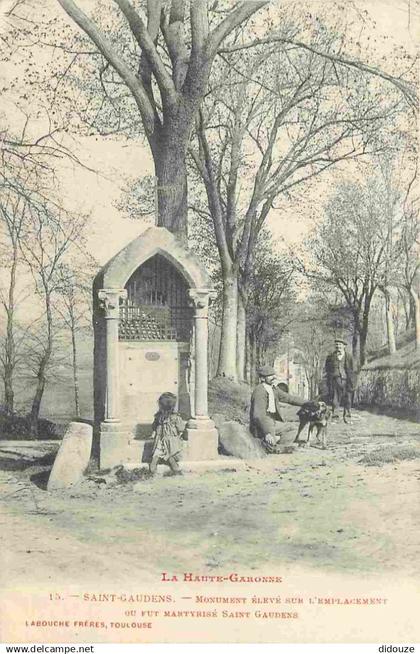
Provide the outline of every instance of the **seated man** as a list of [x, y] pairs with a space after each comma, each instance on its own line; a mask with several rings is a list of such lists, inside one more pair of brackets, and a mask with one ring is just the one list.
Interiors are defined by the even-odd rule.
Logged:
[[261, 367], [258, 371], [260, 382], [255, 388], [252, 394], [251, 400], [250, 419], [250, 430], [254, 437], [261, 439], [268, 452], [275, 452], [278, 448], [281, 436], [289, 432], [295, 432], [295, 426], [284, 422], [281, 412], [280, 403], [282, 402], [298, 406], [302, 406], [305, 400], [291, 395], [285, 391], [275, 386], [275, 370], [270, 366], [266, 365]]

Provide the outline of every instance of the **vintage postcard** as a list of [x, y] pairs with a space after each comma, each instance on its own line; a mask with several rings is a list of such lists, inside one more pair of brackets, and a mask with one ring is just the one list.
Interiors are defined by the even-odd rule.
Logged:
[[419, 643], [420, 319], [419, 212], [417, 158], [419, 3], [407, 0], [0, 0], [1, 167], [0, 172], [0, 641], [4, 643]]

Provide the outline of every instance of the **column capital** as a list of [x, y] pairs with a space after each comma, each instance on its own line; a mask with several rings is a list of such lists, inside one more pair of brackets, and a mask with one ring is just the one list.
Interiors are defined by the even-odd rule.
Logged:
[[98, 297], [100, 305], [105, 311], [105, 319], [119, 319], [119, 302], [120, 298], [126, 299], [127, 295], [127, 290], [120, 288], [107, 288], [98, 290]]
[[212, 300], [216, 298], [217, 294], [213, 289], [205, 288], [193, 288], [189, 290], [189, 295], [190, 299], [194, 306], [196, 311], [196, 317], [208, 317], [208, 308]]

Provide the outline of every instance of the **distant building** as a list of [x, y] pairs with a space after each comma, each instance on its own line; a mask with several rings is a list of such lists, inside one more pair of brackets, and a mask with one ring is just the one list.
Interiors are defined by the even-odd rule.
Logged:
[[298, 395], [305, 399], [309, 399], [308, 388], [308, 384], [306, 378], [304, 367], [300, 361], [300, 351], [296, 348], [292, 347], [283, 353], [278, 355], [274, 361], [274, 369], [279, 380], [287, 385], [290, 393]]

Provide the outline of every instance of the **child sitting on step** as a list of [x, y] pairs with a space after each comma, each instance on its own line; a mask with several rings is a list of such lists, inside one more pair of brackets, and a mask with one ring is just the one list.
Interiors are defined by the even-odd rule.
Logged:
[[181, 457], [182, 449], [182, 434], [185, 428], [185, 423], [180, 416], [175, 410], [177, 399], [173, 393], [167, 392], [161, 395], [158, 400], [159, 409], [155, 415], [152, 427], [153, 431], [152, 436], [154, 440], [152, 455], [152, 459], [149, 465], [149, 470], [153, 476], [156, 472], [159, 459], [167, 462], [174, 474], [182, 474], [178, 462]]

